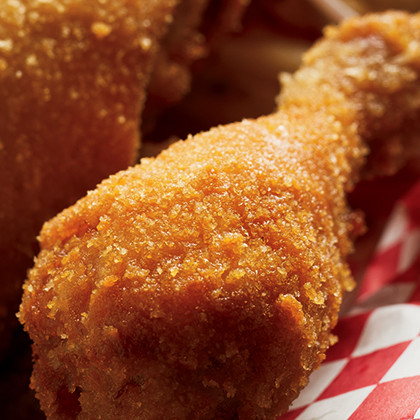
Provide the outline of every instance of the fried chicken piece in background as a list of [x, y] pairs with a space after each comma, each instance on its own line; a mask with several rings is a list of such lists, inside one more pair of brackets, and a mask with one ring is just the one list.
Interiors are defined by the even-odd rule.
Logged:
[[306, 383], [310, 373], [318, 367], [334, 337], [330, 333], [337, 320], [342, 294], [354, 284], [345, 258], [352, 249], [351, 240], [358, 225], [344, 198], [357, 180], [368, 147], [376, 148], [379, 136], [393, 147], [381, 147], [380, 159], [373, 148], [370, 173], [394, 171], [410, 148], [395, 148], [396, 140], [410, 146], [417, 137], [420, 106], [420, 48], [420, 15], [393, 13], [351, 20], [326, 32], [326, 37], [305, 56], [303, 67], [293, 76], [285, 77], [279, 112], [267, 117], [221, 127], [177, 143], [154, 159], [111, 177], [80, 201], [44, 225], [40, 238], [42, 250], [26, 284], [20, 317], [34, 342], [35, 365], [32, 383], [48, 418], [100, 417], [105, 418], [185, 418], [272, 418], [284, 411]]
[[[258, 0], [250, 3], [243, 18], [242, 29], [220, 43], [211, 52], [208, 58], [196, 64], [191, 90], [184, 99], [161, 114], [152, 130], [146, 130], [145, 142], [140, 154], [145, 157], [153, 156], [175, 139], [184, 138], [189, 134], [207, 130], [219, 124], [225, 124], [247, 118], [253, 118], [273, 112], [275, 108], [275, 97], [273, 93], [279, 90], [278, 75], [280, 71], [293, 71], [298, 68], [302, 55], [322, 33], [322, 29], [326, 24], [331, 23], [330, 19], [306, 0]], [[211, 33], [205, 21], [204, 33]]]
[[[250, 0], [207, 1], [185, 0], [180, 3], [173, 18], [174, 23], [161, 42], [161, 46], [158, 53], [148, 89], [144, 117], [149, 127], [142, 127], [146, 133], [153, 131], [155, 120], [164, 109], [179, 102], [190, 89], [192, 76], [190, 68], [194, 63], [207, 56], [213, 49], [217, 50], [227, 34], [232, 34], [240, 29], [242, 16]], [[191, 28], [199, 28], [194, 33]]]

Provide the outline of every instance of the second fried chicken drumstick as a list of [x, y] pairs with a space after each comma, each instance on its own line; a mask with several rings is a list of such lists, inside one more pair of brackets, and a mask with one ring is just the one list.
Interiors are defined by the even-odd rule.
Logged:
[[105, 180], [97, 189], [44, 225], [40, 238], [42, 250], [27, 280], [19, 317], [32, 338], [35, 361], [32, 382], [47, 418], [199, 418], [273, 418], [286, 410], [307, 382], [310, 373], [319, 366], [330, 343], [343, 292], [352, 288], [353, 281], [344, 257], [350, 252], [359, 221], [346, 204], [345, 194], [358, 179], [368, 148], [372, 147], [371, 173], [389, 172], [406, 150], [396, 145], [412, 144], [420, 111], [420, 16], [396, 12], [353, 19], [326, 31], [325, 37], [305, 57], [303, 67], [293, 76], [283, 77], [284, 89], [277, 114], [220, 127], [175, 144], [155, 158]]

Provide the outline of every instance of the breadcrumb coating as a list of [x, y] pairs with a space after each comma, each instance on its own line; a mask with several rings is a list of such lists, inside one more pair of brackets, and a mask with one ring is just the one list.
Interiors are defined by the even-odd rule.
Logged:
[[25, 285], [19, 318], [32, 338], [35, 363], [32, 384], [48, 419], [98, 418], [179, 419], [213, 419], [217, 418], [272, 419], [284, 412], [306, 384], [310, 373], [319, 366], [328, 347], [336, 340], [330, 332], [335, 325], [343, 292], [354, 286], [345, 258], [352, 249], [352, 238], [361, 222], [346, 204], [346, 193], [358, 179], [368, 148], [381, 149], [380, 158], [372, 160], [371, 173], [387, 172], [401, 154], [393, 145], [406, 140], [400, 130], [408, 135], [416, 127], [420, 105], [420, 16], [394, 12], [353, 19], [336, 28], [328, 28], [325, 37], [306, 55], [302, 68], [293, 76], [284, 76], [278, 112], [272, 115], [216, 128], [174, 144], [155, 159], [145, 159], [137, 166], [109, 178], [88, 195], [44, 225], [40, 237], [41, 251]]

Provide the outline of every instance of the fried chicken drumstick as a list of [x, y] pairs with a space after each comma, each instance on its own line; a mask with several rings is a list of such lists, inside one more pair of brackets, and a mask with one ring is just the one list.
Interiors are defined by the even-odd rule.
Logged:
[[187, 419], [273, 418], [286, 410], [307, 382], [309, 374], [318, 367], [334, 338], [330, 331], [335, 325], [343, 292], [354, 286], [345, 258], [352, 248], [352, 238], [360, 222], [346, 204], [346, 195], [360, 175], [369, 147], [372, 151], [369, 173], [383, 173], [395, 168], [417, 133], [420, 108], [420, 16], [394, 12], [352, 19], [326, 31], [325, 37], [306, 54], [302, 68], [293, 76], [284, 77], [278, 112], [270, 116], [219, 127], [177, 143], [159, 155], [108, 179], [88, 195], [44, 225], [40, 238], [42, 249], [26, 283], [19, 317], [32, 339], [35, 362], [32, 383], [48, 419], [94, 418]]

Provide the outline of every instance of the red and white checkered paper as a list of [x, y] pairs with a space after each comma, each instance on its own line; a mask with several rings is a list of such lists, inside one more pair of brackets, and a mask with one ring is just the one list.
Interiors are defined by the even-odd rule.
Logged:
[[364, 275], [357, 300], [348, 314], [339, 320], [335, 333], [340, 341], [328, 351], [326, 361], [312, 375], [309, 383], [287, 413], [278, 420], [368, 420], [372, 419], [391, 420], [420, 419], [420, 180], [397, 203]]

